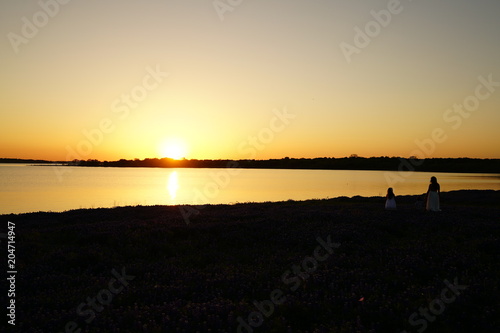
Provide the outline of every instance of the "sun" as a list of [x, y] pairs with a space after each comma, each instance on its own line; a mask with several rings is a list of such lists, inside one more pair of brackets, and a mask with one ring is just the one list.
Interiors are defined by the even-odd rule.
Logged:
[[160, 152], [163, 158], [164, 157], [170, 158], [178, 160], [186, 157], [186, 147], [184, 143], [180, 140], [168, 140], [163, 143], [160, 148]]

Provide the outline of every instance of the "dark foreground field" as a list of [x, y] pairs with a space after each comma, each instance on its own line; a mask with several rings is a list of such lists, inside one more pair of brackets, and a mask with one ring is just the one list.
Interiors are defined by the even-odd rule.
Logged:
[[[16, 224], [16, 332], [86, 332], [399, 332], [500, 332], [500, 191], [457, 191], [442, 194], [442, 213], [428, 213], [415, 207], [416, 196], [397, 197], [398, 211], [383, 211], [384, 198], [343, 198], [294, 202], [205, 206], [186, 224], [178, 207], [131, 207], [108, 209], [78, 210], [62, 213], [40, 213], [0, 216], [3, 234], [8, 220]], [[8, 289], [3, 278], [2, 295]], [[4, 309], [2, 326], [7, 322]]]

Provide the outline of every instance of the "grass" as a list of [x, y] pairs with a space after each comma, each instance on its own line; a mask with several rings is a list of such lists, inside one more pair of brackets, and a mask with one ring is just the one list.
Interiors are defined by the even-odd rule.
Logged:
[[[237, 332], [239, 316], [247, 322], [249, 314], [258, 310], [252, 302], [268, 300], [272, 291], [278, 289], [284, 292], [287, 301], [275, 307], [254, 332], [415, 332], [423, 326], [409, 324], [409, 317], [421, 307], [427, 307], [445, 288], [444, 280], [454, 281], [470, 286], [432, 322], [428, 322], [427, 332], [492, 332], [500, 328], [500, 225], [500, 191], [456, 191], [442, 194], [442, 213], [430, 213], [414, 208], [415, 196], [397, 197], [398, 211], [383, 211], [384, 198], [347, 198], [269, 203], [207, 206], [186, 225], [177, 207], [164, 206], [77, 210], [61, 213], [37, 213], [1, 216], [2, 220], [16, 222], [16, 228], [18, 332], [62, 332], [67, 322], [73, 321], [86, 332]], [[75, 311], [78, 305], [107, 288], [114, 269], [119, 271], [123, 268], [136, 278], [88, 323]], [[301, 279], [297, 290], [290, 290], [292, 283], [285, 283], [281, 275], [314, 253], [318, 237], [328, 238], [342, 244], [305, 279]]]

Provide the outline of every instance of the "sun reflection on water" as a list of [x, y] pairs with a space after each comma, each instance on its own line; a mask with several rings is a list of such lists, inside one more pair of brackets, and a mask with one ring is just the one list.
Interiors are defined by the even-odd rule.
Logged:
[[170, 175], [169, 176], [167, 183], [167, 189], [171, 199], [173, 200], [176, 198], [178, 189], [179, 189], [178, 175], [177, 171], [172, 171]]

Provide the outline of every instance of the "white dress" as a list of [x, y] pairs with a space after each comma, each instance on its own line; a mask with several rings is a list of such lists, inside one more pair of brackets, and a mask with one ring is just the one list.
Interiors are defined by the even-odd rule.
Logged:
[[439, 195], [437, 191], [429, 191], [427, 198], [426, 206], [426, 210], [429, 211], [441, 211], [440, 208], [440, 204]]
[[385, 205], [385, 209], [389, 210], [393, 210], [396, 209], [396, 204], [395, 197], [386, 199]]

